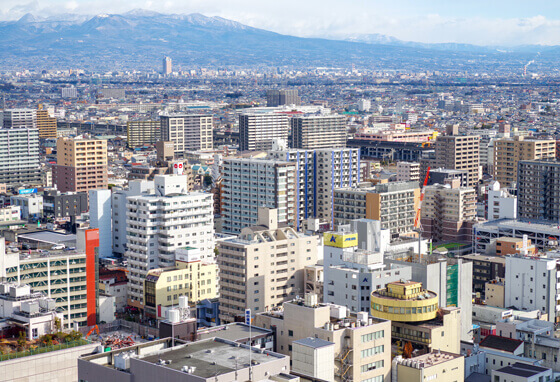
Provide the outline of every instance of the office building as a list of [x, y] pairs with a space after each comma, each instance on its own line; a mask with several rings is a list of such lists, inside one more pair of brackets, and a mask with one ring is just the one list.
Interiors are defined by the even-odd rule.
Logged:
[[89, 190], [89, 204], [90, 226], [99, 230], [99, 236], [100, 240], [99, 253], [99, 258], [112, 257], [112, 222], [111, 199], [111, 190], [105, 190]]
[[78, 216], [88, 211], [88, 194], [85, 192], [72, 192], [62, 193], [57, 190], [48, 190], [43, 193], [43, 212], [44, 216], [52, 217], [56, 219]]
[[220, 322], [232, 322], [244, 315], [245, 309], [250, 309], [254, 313], [265, 311], [295, 297], [304, 292], [304, 266], [316, 264], [318, 257], [318, 237], [298, 233], [292, 228], [279, 222], [277, 209], [258, 208], [258, 220], [255, 225], [243, 229], [238, 237], [221, 240], [218, 244], [218, 262], [220, 270]]
[[211, 115], [197, 114], [180, 114], [176, 115], [164, 115], [160, 117], [161, 128], [161, 140], [173, 142], [175, 155], [182, 157], [189, 151], [211, 150], [213, 147], [213, 118]]
[[75, 322], [80, 326], [93, 325], [97, 323], [98, 267], [98, 261], [97, 248], [99, 244], [97, 229], [79, 230], [77, 249], [72, 251], [51, 250], [49, 254], [33, 252], [29, 255], [20, 257], [19, 253], [5, 252], [4, 239], [1, 240], [1, 253], [5, 253], [0, 260], [0, 277], [10, 283], [27, 284], [36, 292], [41, 292], [46, 296], [55, 300], [57, 312], [63, 315], [63, 323], [66, 328], [71, 328]]
[[505, 306], [525, 310], [540, 310], [543, 318], [551, 322], [558, 322], [559, 313], [557, 313], [557, 297], [560, 293], [558, 289], [557, 273], [559, 266], [556, 258], [546, 258], [514, 256], [507, 256], [505, 267], [505, 283], [506, 285], [504, 302]]
[[519, 161], [518, 166], [517, 191], [517, 217], [522, 220], [542, 220], [556, 223], [560, 222], [560, 192], [558, 189], [558, 182], [560, 182], [560, 162], [552, 161]]
[[425, 194], [421, 212], [421, 221], [424, 237], [431, 237], [434, 242], [465, 242], [470, 243], [472, 238], [472, 228], [476, 214], [476, 191], [470, 187], [460, 187], [457, 179], [445, 185], [440, 185], [426, 186], [424, 189]]
[[218, 265], [215, 263], [201, 262], [198, 248], [187, 247], [177, 249], [175, 255], [176, 261], [173, 267], [150, 269], [147, 274], [144, 284], [144, 303], [143, 310], [146, 317], [161, 319], [166, 319], [168, 310], [178, 305], [180, 299], [183, 295], [190, 304], [195, 304], [205, 299], [215, 299], [218, 295]]
[[12, 186], [25, 184], [26, 185], [37, 185], [41, 184], [41, 175], [39, 169], [39, 133], [37, 127], [37, 111], [30, 109], [6, 109], [3, 113], [3, 128], [0, 129], [0, 183], [4, 183]]
[[107, 140], [76, 138], [59, 138], [57, 141], [57, 164], [53, 166], [53, 182], [58, 190], [62, 192], [86, 192], [92, 189], [107, 189], [108, 184], [107, 165]]
[[411, 181], [418, 182], [420, 181], [420, 164], [416, 162], [397, 162], [397, 182], [407, 182]]
[[298, 95], [298, 89], [284, 89], [276, 90], [266, 90], [267, 106], [270, 107], [275, 107], [285, 105], [294, 105], [296, 106], [301, 105], [301, 99]]
[[504, 186], [510, 186], [517, 181], [518, 161], [533, 160], [538, 160], [555, 159], [556, 140], [552, 139], [532, 139], [521, 136], [516, 136], [512, 138], [503, 138], [494, 140], [494, 171], [493, 175], [494, 179]]
[[223, 233], [239, 233], [243, 228], [255, 225], [257, 221], [259, 207], [264, 207], [278, 209], [278, 222], [296, 226], [296, 209], [295, 196], [296, 192], [295, 173], [296, 166], [294, 163], [266, 160], [248, 159], [225, 159], [222, 168], [222, 205]]
[[53, 138], [57, 138], [57, 122], [56, 118], [50, 116], [48, 110], [43, 109], [43, 105], [39, 105], [36, 116], [36, 120], [37, 124], [39, 138], [42, 139]]
[[508, 237], [501, 237], [496, 240], [496, 256], [521, 255], [527, 255], [532, 256], [537, 254], [537, 250], [536, 246], [532, 244], [530, 239], [526, 240], [522, 238]]
[[127, 247], [127, 240], [126, 233], [128, 224], [126, 219], [127, 209], [127, 196], [138, 196], [144, 194], [149, 194], [154, 192], [154, 181], [129, 181], [127, 190], [115, 187], [112, 189], [111, 200], [112, 222], [113, 233], [112, 240], [112, 250], [114, 254], [121, 256], [125, 254]]
[[175, 253], [177, 249], [187, 246], [199, 248], [201, 261], [214, 261], [214, 253], [213, 204], [212, 195], [196, 192], [188, 193], [186, 176], [176, 175], [155, 176], [154, 183], [154, 188], [148, 192], [137, 195], [126, 197], [126, 215], [118, 218], [126, 220], [127, 250], [125, 254], [128, 260], [129, 278], [129, 304], [141, 308], [144, 302], [144, 281], [149, 270], [156, 268], [163, 268], [175, 265], [176, 258]]
[[379, 184], [373, 187], [357, 188], [335, 188], [333, 208], [335, 227], [346, 224], [355, 219], [371, 219], [381, 221], [381, 229], [389, 229], [393, 238], [413, 232], [414, 226], [414, 221], [420, 196], [420, 189], [416, 181]]
[[380, 289], [371, 293], [371, 316], [391, 321], [392, 328], [391, 337], [393, 342], [400, 341], [400, 347], [404, 347], [405, 342], [410, 342], [414, 348], [429, 352], [436, 350], [445, 351], [458, 354], [460, 350], [460, 308], [454, 307], [439, 307], [437, 293], [422, 289], [422, 284], [418, 282], [402, 280], [404, 281], [388, 283], [386, 288]]
[[290, 129], [288, 114], [269, 112], [257, 113], [251, 113], [239, 114], [239, 151], [273, 150], [273, 140], [281, 140], [287, 142]]
[[362, 312], [355, 315], [349, 313], [345, 307], [332, 304], [321, 304], [316, 301], [316, 295], [307, 295], [305, 300], [298, 299], [283, 303], [282, 308], [271, 309], [254, 317], [255, 325], [264, 328], [276, 328], [276, 351], [288, 355], [293, 359], [297, 351], [297, 346], [293, 343], [306, 338], [316, 338], [334, 344], [334, 378], [330, 381], [356, 381], [360, 380], [383, 381], [389, 381], [391, 366], [391, 338], [390, 334], [391, 322], [381, 319], [373, 318], [366, 312]]
[[480, 178], [479, 152], [480, 136], [461, 136], [457, 135], [458, 126], [448, 126], [448, 135], [444, 136], [438, 136], [435, 145], [436, 165], [443, 168], [468, 171], [468, 187], [476, 187]]
[[296, 210], [296, 228], [300, 229], [304, 220], [312, 217], [327, 220], [333, 227], [334, 221], [334, 189], [340, 187], [357, 187], [360, 181], [360, 151], [356, 149], [323, 149], [319, 150], [298, 150], [276, 151], [269, 152], [268, 157], [274, 160], [281, 161], [285, 160], [296, 164], [295, 178], [296, 188], [295, 198]]
[[143, 121], [127, 121], [127, 147], [132, 148], [148, 145], [152, 145], [161, 140], [161, 122], [156, 120], [154, 121], [147, 120]]
[[486, 220], [491, 221], [501, 219], [517, 219], [517, 196], [512, 194], [506, 189], [501, 189], [500, 182], [494, 181], [489, 184], [487, 195], [486, 214]]
[[452, 353], [439, 351], [433, 351], [433, 352], [414, 357], [407, 359], [403, 359], [402, 356], [397, 356], [393, 361], [396, 367], [393, 367], [393, 371], [396, 375], [391, 376], [395, 382], [421, 382], [437, 380], [454, 381], [464, 381], [465, 373], [465, 363], [464, 356]]
[[293, 146], [295, 148], [308, 150], [319, 149], [327, 149], [344, 148], [346, 145], [346, 117], [339, 115], [305, 115], [303, 116], [295, 116], [290, 119], [291, 130]]
[[10, 197], [10, 203], [12, 206], [16, 206], [20, 208], [21, 217], [26, 220], [36, 218], [34, 219], [38, 219], [42, 217], [44, 212], [43, 209], [44, 205], [43, 196], [38, 194], [23, 194], [19, 195], [15, 195]]
[[170, 75], [172, 72], [172, 59], [169, 57], [164, 57], [162, 63], [162, 74], [165, 75]]
[[78, 96], [77, 88], [73, 87], [65, 87], [61, 88], [61, 97], [64, 98], [77, 98]]
[[153, 382], [154, 378], [165, 376], [165, 381], [176, 382], [194, 382], [259, 381], [272, 380], [282, 382], [294, 381], [300, 378], [289, 374], [290, 368], [290, 359], [284, 355], [238, 343], [217, 337], [188, 343], [170, 338], [166, 338], [104, 353], [84, 356], [78, 360], [78, 376], [80, 381], [97, 382], [123, 382], [121, 381]]

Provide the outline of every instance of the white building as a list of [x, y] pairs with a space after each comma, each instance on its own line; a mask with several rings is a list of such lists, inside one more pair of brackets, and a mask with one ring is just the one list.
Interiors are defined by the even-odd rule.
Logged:
[[334, 381], [334, 353], [335, 343], [314, 337], [309, 337], [292, 342], [292, 371], [296, 373], [326, 381]]
[[21, 220], [21, 211], [19, 206], [5, 206], [7, 207], [0, 208], [0, 222], [19, 221]]
[[272, 150], [272, 140], [279, 139], [287, 140], [290, 130], [289, 118], [287, 114], [272, 112], [262, 112], [258, 113], [254, 111], [239, 115], [239, 132], [240, 136], [239, 151]]
[[517, 219], [517, 196], [510, 194], [506, 189], [500, 189], [500, 183], [497, 181], [493, 181], [489, 186], [488, 192], [487, 219], [489, 221], [500, 219]]
[[23, 194], [23, 195], [10, 196], [10, 204], [15, 206], [19, 206], [21, 211], [21, 218], [25, 219], [42, 217], [43, 213], [43, 196], [36, 194]]
[[505, 274], [505, 291], [504, 306], [511, 307], [521, 310], [540, 310], [543, 315], [547, 315], [548, 321], [555, 322], [557, 315], [556, 303], [559, 292], [560, 279], [557, 274], [557, 258], [544, 258], [513, 256], [506, 257]]
[[161, 116], [161, 136], [163, 141], [170, 141], [174, 143], [175, 155], [182, 157], [189, 151], [207, 150], [211, 150], [213, 146], [213, 118], [211, 115], [197, 114], [180, 114], [182, 115]]
[[360, 99], [358, 102], [358, 110], [362, 112], [366, 112], [370, 110], [371, 106], [371, 101], [366, 99]]
[[89, 190], [89, 202], [90, 228], [99, 228], [99, 258], [112, 257], [112, 224], [111, 201], [111, 190], [105, 189], [99, 190]]
[[128, 259], [129, 279], [129, 299], [131, 304], [135, 304], [140, 308], [144, 293], [143, 289], [145, 276], [150, 269], [167, 267], [175, 265], [175, 250], [187, 246], [199, 248], [202, 261], [214, 261], [213, 195], [209, 194], [187, 191], [187, 176], [181, 175], [163, 175], [155, 177], [153, 193], [127, 197], [127, 250], [125, 255]]
[[414, 181], [418, 182], [420, 177], [420, 164], [415, 162], [397, 162], [397, 182], [408, 181]]

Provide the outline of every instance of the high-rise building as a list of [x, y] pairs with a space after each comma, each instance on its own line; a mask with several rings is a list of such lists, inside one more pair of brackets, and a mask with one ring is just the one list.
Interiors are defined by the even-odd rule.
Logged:
[[468, 187], [459, 187], [459, 180], [455, 180], [445, 185], [440, 185], [426, 186], [424, 190], [425, 194], [424, 204], [422, 204], [421, 221], [424, 233], [424, 237], [430, 237], [436, 242], [470, 242], [472, 238], [472, 228], [476, 214], [476, 192], [474, 188]]
[[154, 144], [161, 140], [161, 134], [160, 130], [161, 126], [161, 122], [156, 120], [157, 121], [131, 121], [127, 122], [127, 145], [129, 148], [133, 148], [141, 146], [148, 144]]
[[296, 190], [295, 200], [296, 206], [296, 227], [299, 231], [303, 221], [311, 217], [324, 219], [332, 225], [334, 221], [334, 212], [333, 208], [335, 188], [352, 187], [357, 187], [360, 181], [360, 150], [353, 148], [342, 148], [340, 149], [298, 150], [277, 151], [269, 152], [268, 157], [274, 160], [293, 162], [296, 166], [295, 176]]
[[59, 138], [57, 141], [57, 164], [53, 166], [53, 182], [59, 191], [64, 192], [70, 191], [75, 192], [86, 192], [92, 189], [106, 189], [108, 185], [107, 164], [107, 140], [75, 138]]
[[290, 119], [293, 145], [294, 148], [311, 150], [312, 149], [325, 149], [344, 148], [346, 145], [346, 118], [341, 115], [308, 115], [304, 116], [295, 116]]
[[162, 63], [162, 74], [165, 75], [170, 75], [172, 72], [172, 59], [169, 57], [164, 57]]
[[[129, 279], [129, 303], [141, 309], [144, 302], [143, 286], [148, 270], [156, 268], [162, 268], [175, 265], [175, 250], [189, 246], [199, 249], [201, 260], [208, 261], [214, 261], [213, 199], [211, 194], [200, 193], [196, 192], [189, 193], [187, 189], [187, 177], [182, 175], [164, 175], [156, 176], [153, 183], [155, 187], [148, 192], [133, 196], [128, 196], [126, 204], [126, 223], [127, 250], [125, 255], [128, 259]], [[125, 216], [119, 216], [119, 220], [125, 218]]]
[[516, 137], [498, 139], [494, 141], [494, 180], [498, 181], [502, 186], [510, 186], [513, 182], [517, 182], [518, 161], [527, 160], [543, 160], [555, 158], [556, 141], [553, 139], [526, 139], [522, 136], [514, 136]]
[[4, 183], [8, 185], [36, 185], [41, 184], [41, 174], [39, 170], [39, 133], [37, 127], [37, 111], [30, 109], [6, 109], [3, 113], [3, 128], [0, 129], [0, 183]]
[[416, 162], [397, 162], [397, 181], [402, 182], [406, 182], [411, 181], [420, 182], [420, 164]]
[[[265, 328], [276, 328], [276, 350], [293, 358], [297, 356], [297, 344], [302, 340], [310, 341], [319, 339], [334, 345], [334, 378], [327, 380], [337, 382], [356, 381], [389, 382], [391, 370], [391, 321], [374, 318], [363, 312], [352, 314], [343, 306], [318, 303], [311, 295], [304, 300], [298, 299], [284, 303], [281, 308], [271, 308], [266, 312], [256, 315], [255, 325]], [[325, 359], [321, 361], [327, 364], [332, 360]]]
[[560, 182], [560, 162], [554, 161], [519, 161], [518, 166], [517, 189], [517, 216], [519, 219], [538, 220], [546, 220], [556, 223], [560, 223], [560, 192], [557, 187]]
[[282, 140], [287, 142], [290, 128], [289, 125], [289, 118], [286, 114], [270, 112], [265, 113], [245, 113], [239, 115], [239, 134], [240, 138], [239, 149], [241, 151], [271, 150], [273, 146], [273, 140]]
[[99, 248], [99, 258], [112, 257], [112, 224], [111, 201], [111, 190], [107, 189], [100, 189], [98, 190], [89, 190], [89, 204], [90, 224], [91, 228], [97, 228], [99, 232], [100, 243]]
[[296, 191], [295, 174], [296, 164], [287, 162], [266, 160], [242, 159], [224, 159], [222, 170], [222, 208], [223, 232], [232, 233], [239, 233], [243, 228], [255, 225], [258, 219], [258, 207], [264, 207], [277, 209], [279, 223], [284, 223], [296, 227], [296, 208], [295, 197]]
[[43, 109], [43, 105], [39, 105], [37, 112], [37, 126], [38, 130], [39, 138], [43, 139], [48, 138], [57, 138], [57, 122], [56, 118], [50, 116], [48, 110]]
[[364, 188], [336, 188], [334, 192], [334, 199], [333, 206], [335, 227], [347, 224], [356, 219], [371, 219], [381, 221], [381, 229], [389, 229], [393, 238], [412, 232], [414, 228], [414, 221], [420, 194], [420, 189], [417, 182], [392, 182]]
[[213, 119], [211, 115], [195, 114], [180, 114], [182, 115], [161, 116], [161, 140], [174, 142], [175, 155], [183, 157], [187, 151], [192, 151], [209, 150], [213, 148]]
[[243, 317], [246, 309], [250, 309], [253, 314], [265, 311], [273, 307], [281, 306], [283, 302], [293, 299], [304, 291], [304, 266], [315, 264], [318, 259], [318, 237], [298, 233], [292, 228], [278, 222], [279, 213], [276, 209], [260, 208], [257, 224], [243, 229], [238, 237], [221, 240], [218, 247], [219, 252], [218, 261], [220, 272], [220, 321], [228, 323]]
[[301, 99], [298, 95], [298, 89], [281, 89], [279, 90], [267, 90], [266, 94], [268, 107], [275, 107], [283, 105], [296, 105], [296, 106], [301, 104]]
[[466, 170], [469, 172], [468, 179], [468, 187], [476, 187], [480, 178], [479, 152], [480, 136], [461, 136], [457, 135], [457, 126], [452, 126], [448, 128], [448, 135], [444, 136], [438, 136], [435, 144], [436, 166], [449, 169], [462, 170]]

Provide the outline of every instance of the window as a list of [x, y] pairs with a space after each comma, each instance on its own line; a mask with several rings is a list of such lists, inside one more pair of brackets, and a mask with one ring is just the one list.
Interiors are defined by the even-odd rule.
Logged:
[[384, 345], [381, 345], [366, 349], [365, 349], [361, 351], [361, 357], [364, 358], [370, 357], [374, 355], [379, 354], [384, 352]]
[[378, 361], [366, 364], [361, 366], [361, 372], [364, 373], [371, 371], [376, 369], [383, 368], [384, 364], [384, 360], [380, 360]]
[[288, 330], [288, 336], [293, 337], [293, 331], [292, 330]]
[[364, 380], [361, 381], [363, 382], [384, 382], [384, 376], [382, 375], [374, 377]]

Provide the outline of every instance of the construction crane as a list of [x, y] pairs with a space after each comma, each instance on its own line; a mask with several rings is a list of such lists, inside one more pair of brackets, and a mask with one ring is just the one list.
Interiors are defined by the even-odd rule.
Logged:
[[86, 339], [95, 331], [96, 331], [98, 336], [100, 336], [100, 332], [98, 326], [99, 325], [96, 325], [92, 327], [88, 332], [85, 337]]
[[419, 259], [421, 256], [421, 241], [423, 230], [421, 223], [421, 219], [420, 219], [422, 203], [424, 198], [425, 190], [429, 178], [430, 168], [429, 166], [427, 169], [426, 175], [421, 192], [418, 206], [414, 222], [414, 231], [418, 233], [418, 253]]

